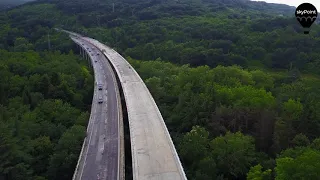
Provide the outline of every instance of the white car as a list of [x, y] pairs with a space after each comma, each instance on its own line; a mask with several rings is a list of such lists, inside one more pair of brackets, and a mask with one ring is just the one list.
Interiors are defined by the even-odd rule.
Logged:
[[99, 96], [98, 102], [99, 104], [103, 103], [103, 99], [102, 96]]

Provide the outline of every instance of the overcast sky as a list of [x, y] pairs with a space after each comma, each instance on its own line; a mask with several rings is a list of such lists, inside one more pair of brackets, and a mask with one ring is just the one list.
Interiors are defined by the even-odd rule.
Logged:
[[297, 7], [298, 6], [303, 3], [309, 3], [313, 4], [316, 8], [319, 13], [320, 11], [320, 0], [304, 0], [306, 1], [302, 0], [254, 0], [257, 1], [264, 1], [268, 3], [272, 3], [285, 4]]

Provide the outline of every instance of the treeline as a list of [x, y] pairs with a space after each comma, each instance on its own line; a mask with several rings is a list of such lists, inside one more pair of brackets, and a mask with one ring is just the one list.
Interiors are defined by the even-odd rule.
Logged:
[[320, 84], [320, 79], [310, 76], [301, 76], [293, 81], [290, 73], [275, 73], [258, 70], [246, 70], [236, 66], [225, 67], [219, 66], [212, 69], [207, 66], [192, 68], [186, 65], [180, 67], [172, 64], [159, 61], [139, 61], [129, 58], [129, 61], [143, 78], [156, 101], [162, 113], [173, 138], [189, 179], [251, 179], [317, 179], [320, 175], [317, 169], [320, 168], [318, 161], [320, 157], [320, 118], [319, 114], [320, 102], [319, 90]]
[[88, 68], [85, 63], [71, 52], [67, 54], [62, 54], [58, 51], [54, 52], [36, 52], [32, 51], [20, 52], [9, 52], [5, 50], [0, 50], [0, 153], [0, 179], [17, 180], [42, 180], [71, 179], [74, 171], [85, 135], [86, 127], [89, 116], [88, 110], [91, 104], [93, 88], [93, 80], [92, 73]]
[[314, 24], [311, 29], [311, 34], [307, 36], [303, 34], [303, 29], [294, 16], [294, 8], [286, 6], [265, 4], [261, 2], [233, 1], [194, 1], [190, 2], [186, 0], [180, 1], [143, 1], [135, 2], [123, 1], [115, 2], [113, 10], [113, 3], [108, 1], [98, 1], [86, 2], [78, 0], [71, 1], [56, 1], [54, 7], [66, 15], [71, 15], [75, 18], [61, 18], [61, 13], [58, 17], [63, 20], [58, 24], [64, 27], [98, 39], [113, 47], [123, 54], [137, 59], [154, 60], [159, 58], [163, 60], [181, 64], [189, 64], [194, 67], [205, 65], [212, 67], [219, 65], [227, 66], [235, 64], [245, 67], [255, 67], [287, 70], [295, 68], [302, 72], [310, 72], [319, 74], [319, 58], [316, 52], [319, 51], [319, 26]]
[[[302, 72], [310, 72], [318, 74], [319, 63], [317, 54], [319, 41], [319, 26], [315, 24], [311, 30], [311, 34], [307, 36], [302, 33], [303, 29], [294, 16], [294, 8], [287, 6], [266, 4], [261, 2], [233, 1], [191, 1], [185, 0], [173, 2], [165, 1], [123, 1], [115, 2], [114, 10], [112, 1], [85, 1], [81, 0], [65, 1], [56, 0], [52, 1], [43, 0], [5, 12], [0, 17], [2, 42], [7, 42], [1, 46], [7, 49], [15, 43], [14, 37], [21, 37], [34, 44], [36, 50], [43, 50], [47, 41], [47, 35], [52, 33], [52, 27], [60, 27], [75, 31], [98, 39], [115, 48], [123, 54], [137, 59], [154, 60], [159, 58], [163, 60], [181, 64], [189, 64], [194, 67], [205, 65], [212, 67], [219, 65], [227, 66], [235, 64], [245, 67], [254, 67], [278, 69], [290, 69], [295, 68]], [[52, 36], [53, 47], [66, 45], [61, 43]], [[139, 19], [140, 13], [143, 18]]]
[[132, 25], [127, 25], [108, 30], [98, 29], [90, 30], [89, 33], [115, 47], [126, 56], [130, 56], [137, 59], [154, 60], [158, 58], [168, 61], [181, 64], [189, 64], [194, 67], [205, 65], [212, 67], [219, 65], [227, 66], [235, 64], [245, 67], [256, 67], [272, 69], [284, 69], [297, 68], [299, 71], [319, 74], [318, 47], [319, 41], [319, 26], [314, 26], [311, 30], [311, 36], [306, 36], [301, 32], [301, 28], [296, 19], [289, 19], [278, 17], [271, 19], [252, 20], [230, 19], [218, 17], [205, 17], [200, 16], [196, 17], [169, 18], [136, 23]]

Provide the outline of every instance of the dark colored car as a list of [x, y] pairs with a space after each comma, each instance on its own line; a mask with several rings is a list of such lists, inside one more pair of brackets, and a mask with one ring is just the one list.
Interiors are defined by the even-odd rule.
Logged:
[[103, 89], [103, 85], [102, 84], [98, 84], [98, 90], [102, 90]]

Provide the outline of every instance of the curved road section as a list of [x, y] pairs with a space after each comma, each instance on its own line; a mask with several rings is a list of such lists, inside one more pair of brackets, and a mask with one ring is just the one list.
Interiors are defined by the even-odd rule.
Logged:
[[112, 49], [94, 39], [83, 37], [82, 39], [92, 44], [101, 50], [113, 66], [114, 67], [119, 78], [122, 86], [127, 108], [131, 139], [132, 159], [132, 164], [133, 180], [183, 180], [187, 179], [171, 138], [160, 112], [155, 102], [148, 89], [138, 74], [122, 56]]
[[85, 54], [84, 49], [91, 60], [92, 66], [94, 70], [95, 80], [95, 87], [90, 118], [87, 129], [87, 136], [85, 139], [73, 179], [76, 180], [119, 180], [120, 178], [120, 145], [120, 121], [122, 121], [122, 116], [119, 91], [115, 75], [110, 65], [100, 50], [88, 42], [76, 37], [71, 37], [73, 41], [79, 45], [83, 54]]

